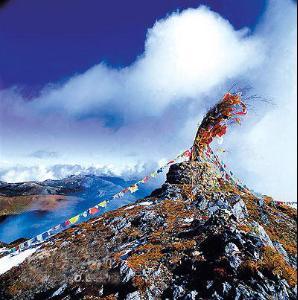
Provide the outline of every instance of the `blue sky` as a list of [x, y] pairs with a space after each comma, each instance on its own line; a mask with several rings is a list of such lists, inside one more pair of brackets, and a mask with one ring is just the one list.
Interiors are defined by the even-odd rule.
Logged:
[[231, 169], [250, 186], [258, 191], [270, 194], [280, 199], [296, 199], [296, 154], [297, 148], [296, 115], [297, 77], [295, 67], [297, 63], [297, 18], [296, 3], [290, 0], [200, 1], [89, 1], [87, 7], [85, 1], [23, 1], [11, 0], [0, 9], [0, 179], [5, 181], [40, 180], [63, 177], [74, 172], [111, 172], [122, 175], [136, 175], [149, 172], [161, 162], [170, 159], [191, 145], [198, 123], [208, 108], [213, 104], [235, 83], [239, 87], [252, 86], [251, 92], [271, 101], [274, 105], [258, 101], [250, 103], [250, 112], [241, 128], [231, 128], [225, 139], [224, 146], [230, 154], [222, 158], [229, 163]]
[[201, 4], [205, 4], [231, 22], [236, 29], [247, 27], [254, 29], [265, 10], [266, 0], [256, 0], [194, 1], [190, 0], [184, 1], [141, 1], [137, 0], [119, 1], [104, 1], [90, 0], [86, 6], [86, 1], [65, 0], [56, 2], [49, 0], [28, 0], [24, 1], [12, 0], [0, 11], [0, 83], [4, 88], [15, 84], [22, 85], [29, 94], [49, 82], [64, 80], [75, 73], [84, 71], [103, 60], [113, 66], [125, 66], [131, 64], [137, 56], [143, 53], [147, 30], [153, 26], [155, 21], [164, 17], [171, 12], [191, 7], [196, 8]]

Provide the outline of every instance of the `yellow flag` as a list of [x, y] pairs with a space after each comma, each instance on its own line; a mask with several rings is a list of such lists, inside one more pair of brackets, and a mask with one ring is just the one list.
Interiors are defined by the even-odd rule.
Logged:
[[131, 186], [128, 188], [130, 191], [132, 193], [136, 192], [138, 190], [138, 186], [136, 185], [132, 185], [134, 186]]
[[69, 219], [69, 222], [72, 224], [76, 223], [79, 219], [79, 215], [75, 216]]
[[108, 203], [106, 200], [101, 202], [97, 205], [101, 207], [106, 207]]

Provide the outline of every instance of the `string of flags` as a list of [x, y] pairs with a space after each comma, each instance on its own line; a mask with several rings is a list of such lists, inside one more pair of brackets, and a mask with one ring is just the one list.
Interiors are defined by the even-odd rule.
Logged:
[[79, 222], [95, 215], [105, 210], [111, 200], [116, 199], [123, 197], [126, 193], [130, 192], [132, 194], [138, 191], [141, 184], [145, 184], [152, 178], [154, 178], [164, 171], [168, 167], [176, 162], [181, 159], [190, 158], [192, 154], [191, 155], [191, 149], [185, 151], [180, 154], [173, 160], [169, 161], [158, 169], [130, 186], [122, 190], [113, 196], [110, 200], [106, 200], [102, 201], [96, 205], [76, 215], [38, 235], [8, 250], [9, 254], [17, 253], [25, 250], [31, 247], [41, 243], [60, 232], [75, 224]]
[[223, 136], [227, 133], [228, 125], [230, 125], [234, 123], [241, 124], [241, 120], [240, 117], [247, 115], [247, 108], [246, 104], [242, 101], [241, 97], [241, 93], [234, 94], [230, 93], [226, 93], [220, 101], [212, 108], [208, 112], [203, 119], [198, 129], [194, 142], [194, 150], [192, 154], [193, 160], [199, 159], [204, 153], [208, 147], [212, 142], [214, 138], [217, 138], [221, 144]]
[[[111, 199], [102, 201], [96, 205], [76, 215], [40, 234], [24, 242], [13, 248], [8, 250], [8, 253], [13, 254], [27, 249], [41, 243], [50, 237], [87, 218], [91, 217], [105, 210], [111, 200], [117, 199], [122, 197], [127, 193], [136, 193], [139, 189], [140, 185], [145, 184], [152, 178], [154, 178], [164, 171], [168, 167], [181, 159], [187, 159], [195, 161], [209, 162], [213, 165], [218, 176], [218, 180], [224, 180], [232, 183], [237, 186], [240, 190], [247, 191], [253, 194], [256, 194], [252, 191], [228, 169], [225, 163], [215, 154], [210, 145], [214, 138], [218, 138], [221, 144], [223, 135], [226, 133], [228, 124], [236, 123], [240, 124], [240, 117], [247, 114], [247, 106], [242, 102], [240, 94], [235, 94], [227, 93], [220, 102], [209, 111], [203, 120], [199, 128], [195, 139], [194, 146], [180, 154], [173, 160], [169, 161], [158, 169], [137, 182], [115, 194]], [[276, 201], [275, 204], [296, 204], [293, 202], [284, 202]], [[221, 153], [227, 152], [220, 146], [216, 152]]]

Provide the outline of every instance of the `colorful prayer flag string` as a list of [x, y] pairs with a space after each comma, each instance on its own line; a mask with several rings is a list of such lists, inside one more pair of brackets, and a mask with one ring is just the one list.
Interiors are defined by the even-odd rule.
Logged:
[[[19, 251], [23, 251], [31, 247], [39, 244], [58, 233], [79, 222], [82, 218], [86, 219], [87, 217], [96, 215], [98, 213], [103, 209], [107, 207], [110, 200], [104, 200], [98, 204], [69, 219], [58, 225], [56, 225], [44, 232], [26, 241], [15, 247], [10, 249], [9, 252], [11, 254]], [[139, 190], [139, 184], [147, 183], [150, 179], [155, 177], [164, 171], [168, 167], [182, 158], [187, 158], [188, 160], [191, 156], [191, 149], [185, 151], [177, 156], [174, 160], [171, 160], [154, 172], [146, 176], [141, 180], [126, 188], [114, 195], [111, 199], [117, 199], [123, 197], [127, 192], [134, 193]]]

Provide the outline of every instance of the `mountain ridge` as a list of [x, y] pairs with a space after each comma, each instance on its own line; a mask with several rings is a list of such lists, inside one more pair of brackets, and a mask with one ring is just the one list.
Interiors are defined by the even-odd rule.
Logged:
[[219, 181], [210, 164], [197, 162], [185, 162], [172, 165], [167, 175], [167, 181], [148, 197], [73, 227], [57, 235], [41, 246], [35, 253], [19, 266], [0, 276], [0, 294], [3, 299], [189, 299], [277, 299], [296, 299], [296, 256], [297, 218], [296, 211], [285, 205], [277, 205], [267, 196], [257, 198], [247, 191], [240, 190], [226, 181]]

